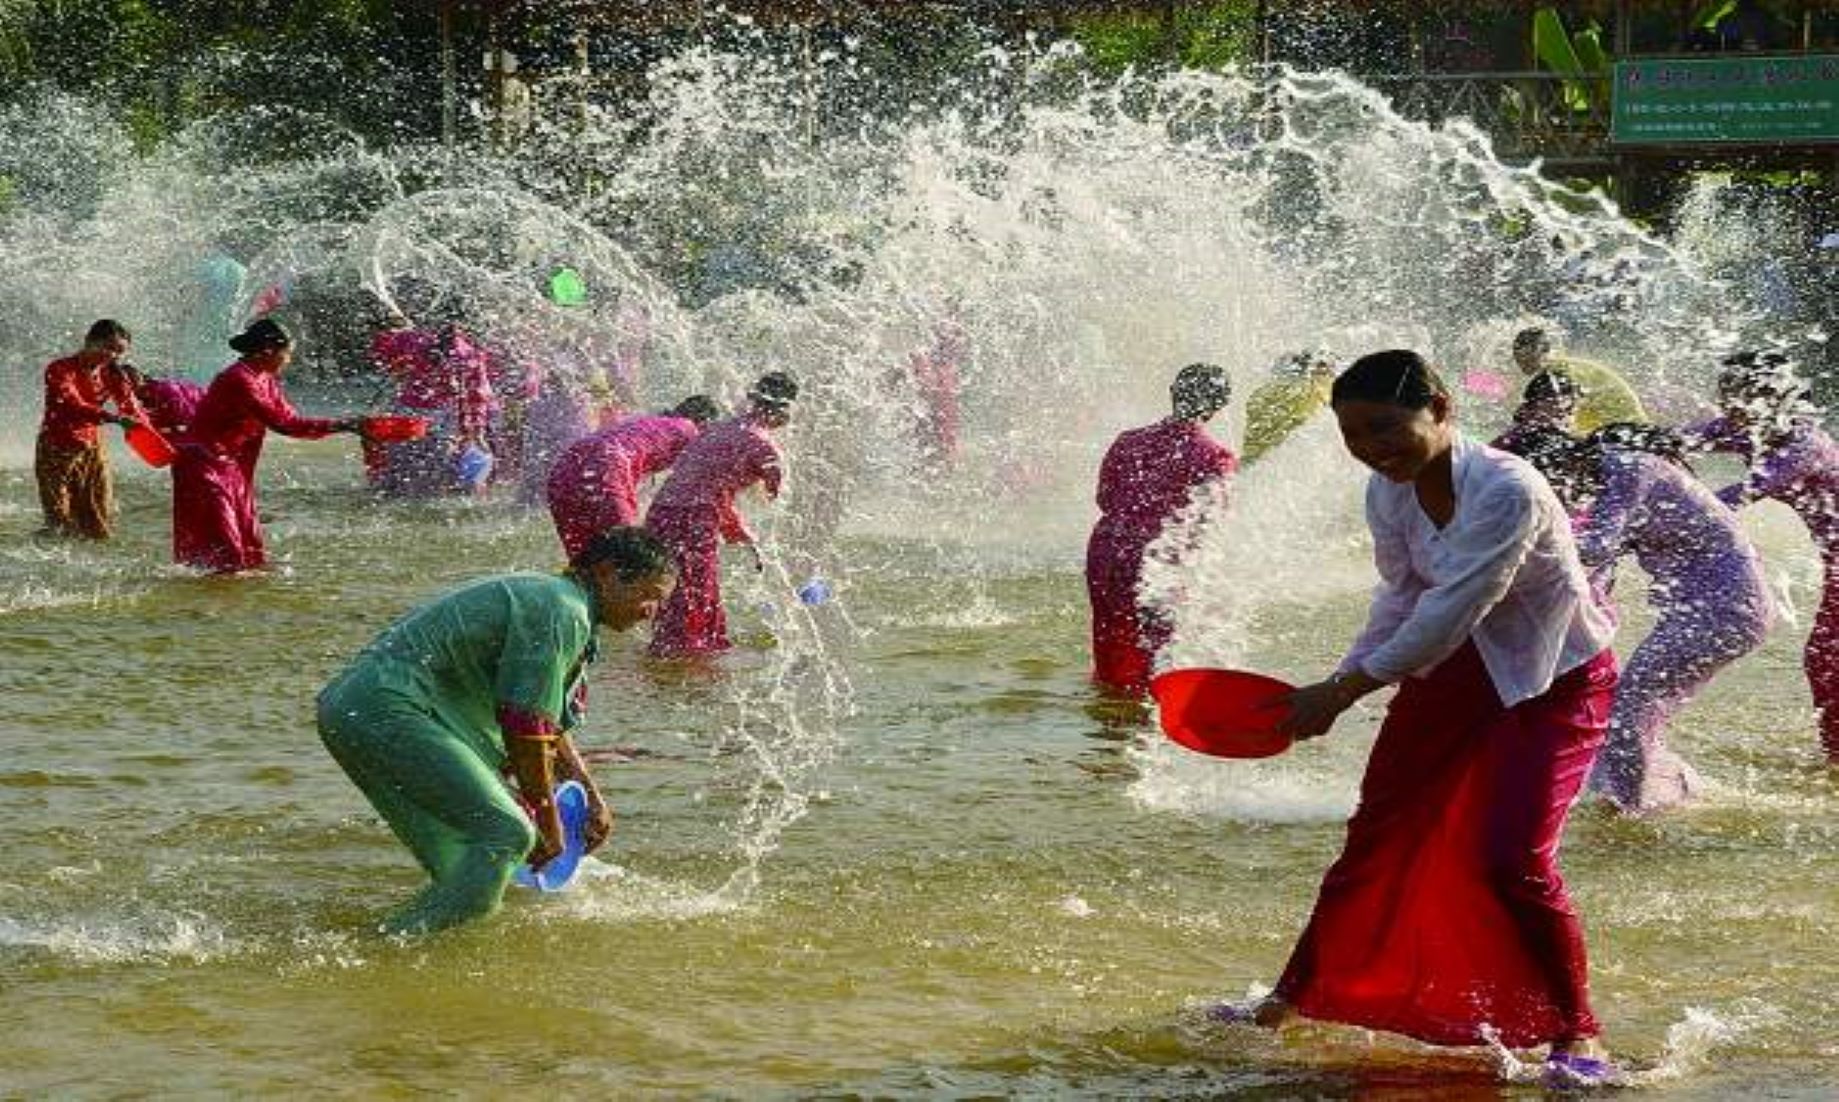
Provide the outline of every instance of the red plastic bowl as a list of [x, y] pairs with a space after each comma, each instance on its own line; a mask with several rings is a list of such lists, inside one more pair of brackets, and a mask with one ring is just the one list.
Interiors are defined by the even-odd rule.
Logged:
[[431, 420], [425, 417], [402, 415], [381, 415], [363, 418], [365, 435], [380, 442], [407, 442], [424, 438], [430, 430]]
[[146, 425], [136, 424], [125, 429], [125, 441], [132, 451], [147, 464], [156, 468], [163, 468], [170, 465], [176, 457], [176, 448], [158, 431]]
[[1185, 747], [1211, 756], [1242, 759], [1270, 757], [1289, 749], [1293, 739], [1277, 730], [1289, 713], [1282, 700], [1295, 688], [1279, 679], [1245, 671], [1205, 668], [1174, 670], [1155, 677], [1150, 690], [1158, 704], [1161, 726], [1169, 738]]

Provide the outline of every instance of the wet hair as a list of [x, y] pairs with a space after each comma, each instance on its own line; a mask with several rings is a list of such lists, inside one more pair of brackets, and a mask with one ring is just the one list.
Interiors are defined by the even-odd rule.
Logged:
[[1174, 415], [1186, 419], [1210, 417], [1228, 404], [1231, 393], [1230, 379], [1225, 369], [1213, 364], [1198, 362], [1183, 366], [1169, 388]]
[[699, 425], [715, 420], [721, 416], [720, 407], [713, 399], [705, 395], [698, 394], [687, 397], [678, 403], [670, 412], [673, 416], [687, 419]]
[[677, 569], [674, 557], [664, 543], [646, 529], [636, 526], [613, 526], [593, 537], [582, 551], [571, 559], [570, 568], [578, 572], [585, 572], [605, 563], [611, 563], [616, 579], [623, 583], [631, 583], [661, 575], [674, 575]]
[[249, 325], [243, 332], [229, 339], [228, 346], [239, 353], [251, 354], [274, 349], [290, 347], [293, 343], [293, 338], [281, 324], [271, 318], [262, 318]]
[[1562, 429], [1550, 425], [1516, 430], [1500, 445], [1501, 449], [1525, 458], [1550, 479], [1554, 473], [1576, 458], [1578, 451], [1584, 442]]
[[1574, 379], [1566, 372], [1547, 369], [1532, 375], [1528, 380], [1522, 392], [1522, 404], [1543, 403], [1549, 404], [1558, 403], [1575, 404], [1581, 393]]
[[1502, 443], [1502, 449], [1525, 459], [1540, 473], [1562, 499], [1574, 499], [1582, 494], [1594, 492], [1599, 479], [1593, 476], [1600, 468], [1600, 449], [1553, 425], [1518, 430]]
[[1415, 350], [1393, 349], [1362, 356], [1335, 378], [1331, 391], [1331, 405], [1360, 401], [1392, 405], [1411, 410], [1427, 409], [1439, 397], [1447, 399], [1450, 391], [1437, 372]]
[[1335, 373], [1334, 357], [1324, 349], [1312, 348], [1299, 351], [1285, 357], [1272, 366], [1271, 374], [1274, 378], [1295, 379], [1307, 379], [1325, 371], [1331, 376]]
[[1807, 394], [1807, 384], [1800, 377], [1792, 360], [1785, 353], [1771, 350], [1734, 352], [1720, 360], [1722, 368], [1717, 384], [1720, 395], [1748, 399], [1779, 408], [1803, 400]]
[[101, 319], [94, 322], [86, 332], [85, 345], [99, 344], [116, 339], [132, 342], [131, 332], [121, 323], [111, 319]]
[[1656, 425], [1634, 422], [1616, 422], [1601, 426], [1589, 435], [1585, 442], [1589, 447], [1599, 450], [1613, 449], [1640, 451], [1659, 456], [1689, 470], [1691, 465], [1686, 460], [1687, 448], [1684, 438], [1676, 431]]
[[1538, 344], [1549, 348], [1551, 342], [1547, 331], [1541, 327], [1530, 327], [1518, 331], [1513, 340], [1513, 347], [1517, 349], [1529, 347]]
[[783, 410], [793, 404], [799, 393], [799, 386], [795, 379], [786, 372], [774, 371], [761, 376], [748, 391], [748, 397], [756, 404], [770, 409]]

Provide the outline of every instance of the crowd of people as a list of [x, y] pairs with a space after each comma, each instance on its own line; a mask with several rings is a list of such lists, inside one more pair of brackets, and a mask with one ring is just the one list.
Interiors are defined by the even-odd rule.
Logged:
[[[1553, 359], [1543, 331], [1525, 330], [1514, 341], [1514, 359], [1527, 380], [1509, 428], [1486, 446], [1459, 432], [1451, 389], [1425, 359], [1405, 349], [1368, 354], [1337, 373], [1312, 406], [1313, 353], [1296, 356], [1253, 401], [1265, 412], [1248, 420], [1247, 452], [1267, 453], [1323, 405], [1331, 408], [1348, 451], [1371, 470], [1365, 505], [1379, 577], [1366, 625], [1334, 673], [1291, 693], [1284, 730], [1298, 740], [1323, 736], [1358, 699], [1394, 685], [1340, 857], [1326, 873], [1314, 911], [1271, 995], [1251, 1005], [1219, 1004], [1213, 1018], [1279, 1028], [1302, 1016], [1403, 1033], [1434, 1044], [1549, 1045], [1547, 1080], [1561, 1086], [1601, 1084], [1614, 1078], [1590, 1003], [1584, 937], [1555, 858], [1568, 813], [1587, 784], [1623, 813], [1644, 814], [1679, 805], [1700, 786], [1695, 772], [1663, 739], [1667, 722], [1721, 669], [1759, 646], [1773, 621], [1759, 557], [1734, 512], [1761, 497], [1785, 502], [1804, 520], [1824, 561], [1824, 592], [1804, 659], [1827, 760], [1839, 762], [1839, 455], [1792, 364], [1778, 353], [1737, 353], [1721, 363], [1717, 419], [1670, 429], [1649, 423], [1634, 390], [1604, 365]], [[1196, 363], [1176, 375], [1169, 418], [1122, 434], [1103, 459], [1087, 566], [1095, 679], [1117, 692], [1143, 693], [1171, 634], [1167, 611], [1143, 604], [1134, 587], [1146, 552], [1180, 557], [1193, 535], [1184, 513], [1198, 487], [1223, 488], [1238, 461], [1204, 426], [1229, 403], [1221, 369]], [[1618, 671], [1616, 570], [1626, 556], [1648, 573], [1657, 622]], [[1748, 474], [1715, 494], [1697, 479], [1687, 456], [1712, 450], [1738, 454]]]
[[[1444, 1044], [1550, 1045], [1548, 1066], [1562, 1083], [1597, 1083], [1610, 1073], [1590, 1003], [1583, 933], [1555, 859], [1567, 815], [1586, 785], [1623, 813], [1650, 814], [1691, 799], [1701, 781], [1664, 737], [1670, 720], [1719, 671], [1757, 648], [1773, 624], [1772, 597], [1735, 510], [1764, 497], [1787, 503], [1806, 522], [1825, 564], [1825, 592], [1805, 656], [1825, 754], [1839, 765], [1839, 460], [1791, 362], [1770, 352], [1724, 359], [1714, 420], [1671, 428], [1652, 424], [1635, 390], [1604, 364], [1555, 357], [1543, 331], [1527, 330], [1512, 345], [1524, 385], [1509, 427], [1486, 445], [1460, 432], [1451, 388], [1424, 358], [1409, 350], [1376, 351], [1343, 368], [1314, 350], [1289, 358], [1249, 400], [1244, 455], [1262, 461], [1315, 415], [1330, 411], [1350, 454], [1370, 469], [1365, 505], [1379, 577], [1366, 624], [1334, 672], [1291, 693], [1284, 730], [1297, 740], [1324, 736], [1361, 697], [1396, 686], [1369, 760], [1342, 854], [1326, 874], [1314, 911], [1271, 995], [1254, 1005], [1221, 1004], [1214, 1016], [1277, 1028], [1299, 1017], [1354, 1023]], [[785, 465], [775, 434], [791, 420], [800, 386], [783, 371], [760, 375], [733, 417], [702, 394], [653, 415], [612, 408], [552, 418], [539, 447], [517, 433], [537, 422], [546, 389], [458, 324], [390, 327], [376, 339], [376, 362], [397, 390], [390, 408], [424, 415], [435, 429], [419, 440], [379, 440], [368, 417], [302, 417], [281, 386], [294, 341], [281, 324], [262, 318], [228, 341], [237, 358], [207, 385], [149, 377], [126, 363], [133, 338], [117, 321], [96, 321], [78, 352], [48, 364], [36, 466], [47, 531], [74, 538], [109, 539], [113, 494], [99, 426], [152, 429], [172, 444], [173, 552], [177, 562], [219, 574], [265, 566], [254, 475], [267, 432], [308, 439], [344, 432], [364, 439], [368, 479], [384, 495], [466, 492], [469, 478], [534, 481], [569, 564], [564, 574], [513, 573], [481, 579], [423, 604], [382, 631], [318, 697], [324, 745], [430, 876], [428, 888], [384, 922], [394, 933], [428, 933], [490, 914], [520, 863], [540, 867], [563, 846], [556, 785], [578, 780], [589, 795], [588, 848], [605, 843], [613, 816], [568, 733], [579, 723], [597, 631], [653, 623], [651, 653], [668, 658], [717, 654], [730, 647], [721, 590], [721, 545], [756, 542], [735, 498], [752, 486], [777, 496]], [[1175, 375], [1168, 417], [1121, 434], [1102, 459], [1087, 567], [1095, 680], [1112, 691], [1142, 695], [1152, 684], [1175, 625], [1138, 593], [1147, 555], [1181, 559], [1207, 517], [1220, 515], [1240, 458], [1207, 430], [1233, 397], [1225, 369], [1196, 362]], [[951, 391], [920, 428], [928, 462], [946, 462], [956, 449], [956, 330], [938, 341], [919, 388]], [[1649, 577], [1656, 622], [1617, 669], [1617, 565], [1631, 557]], [[1715, 494], [1698, 480], [1688, 457], [1707, 450], [1737, 454], [1747, 475]], [[504, 420], [507, 378], [522, 386], [519, 424]], [[570, 371], [560, 401], [580, 413], [581, 376]], [[468, 477], [466, 454], [503, 458]], [[644, 509], [642, 486], [662, 480]]]

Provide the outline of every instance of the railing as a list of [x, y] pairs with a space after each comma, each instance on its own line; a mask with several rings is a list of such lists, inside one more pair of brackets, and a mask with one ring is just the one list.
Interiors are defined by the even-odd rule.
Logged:
[[1493, 138], [1497, 153], [1507, 160], [1542, 159], [1555, 162], [1607, 162], [1609, 158], [1610, 79], [1566, 76], [1547, 71], [1413, 74], [1367, 78], [1391, 97], [1398, 111], [1408, 117], [1433, 122], [1464, 116]]

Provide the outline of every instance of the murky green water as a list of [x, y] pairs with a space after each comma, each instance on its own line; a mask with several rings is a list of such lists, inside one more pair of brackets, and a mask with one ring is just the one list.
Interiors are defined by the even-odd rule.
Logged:
[[[124, 539], [100, 550], [38, 543], [30, 469], [0, 470], [0, 838], [0, 1090], [29, 1097], [297, 1093], [368, 1098], [570, 1090], [587, 1096], [1031, 1095], [1391, 1098], [1528, 1096], [1484, 1054], [1444, 1054], [1350, 1030], [1308, 1028], [1280, 1039], [1189, 1025], [1183, 1004], [1273, 979], [1335, 851], [1375, 714], [1275, 763], [1232, 766], [1190, 759], [1092, 707], [1075, 524], [972, 555], [979, 534], [951, 521], [940, 540], [857, 537], [840, 608], [818, 609], [827, 650], [789, 673], [781, 651], [744, 650], [716, 674], [649, 666], [623, 638], [597, 669], [585, 747], [631, 751], [598, 771], [622, 818], [609, 861], [559, 898], [515, 893], [498, 919], [444, 938], [398, 945], [364, 931], [421, 876], [317, 743], [310, 700], [324, 678], [384, 623], [425, 594], [480, 572], [554, 565], [548, 522], [499, 505], [376, 506], [359, 492], [346, 445], [273, 443], [264, 477], [271, 544], [291, 568], [265, 579], [197, 580], [165, 567], [165, 483], [126, 471]], [[1784, 625], [1763, 651], [1720, 680], [1678, 725], [1677, 741], [1715, 784], [1704, 805], [1650, 825], [1579, 812], [1565, 861], [1592, 940], [1596, 1000], [1615, 1047], [1667, 1096], [1825, 1098], [1838, 1091], [1839, 784], [1816, 763], [1796, 628]], [[810, 804], [748, 877], [746, 800], [765, 763], [792, 764], [793, 796]], [[1304, 667], [1329, 659], [1360, 610], [1354, 594], [1331, 607], [1300, 610], [1274, 638]], [[810, 668], [847, 679], [852, 712], [831, 727], [808, 708]], [[807, 716], [809, 730], [771, 730], [787, 713]]]

